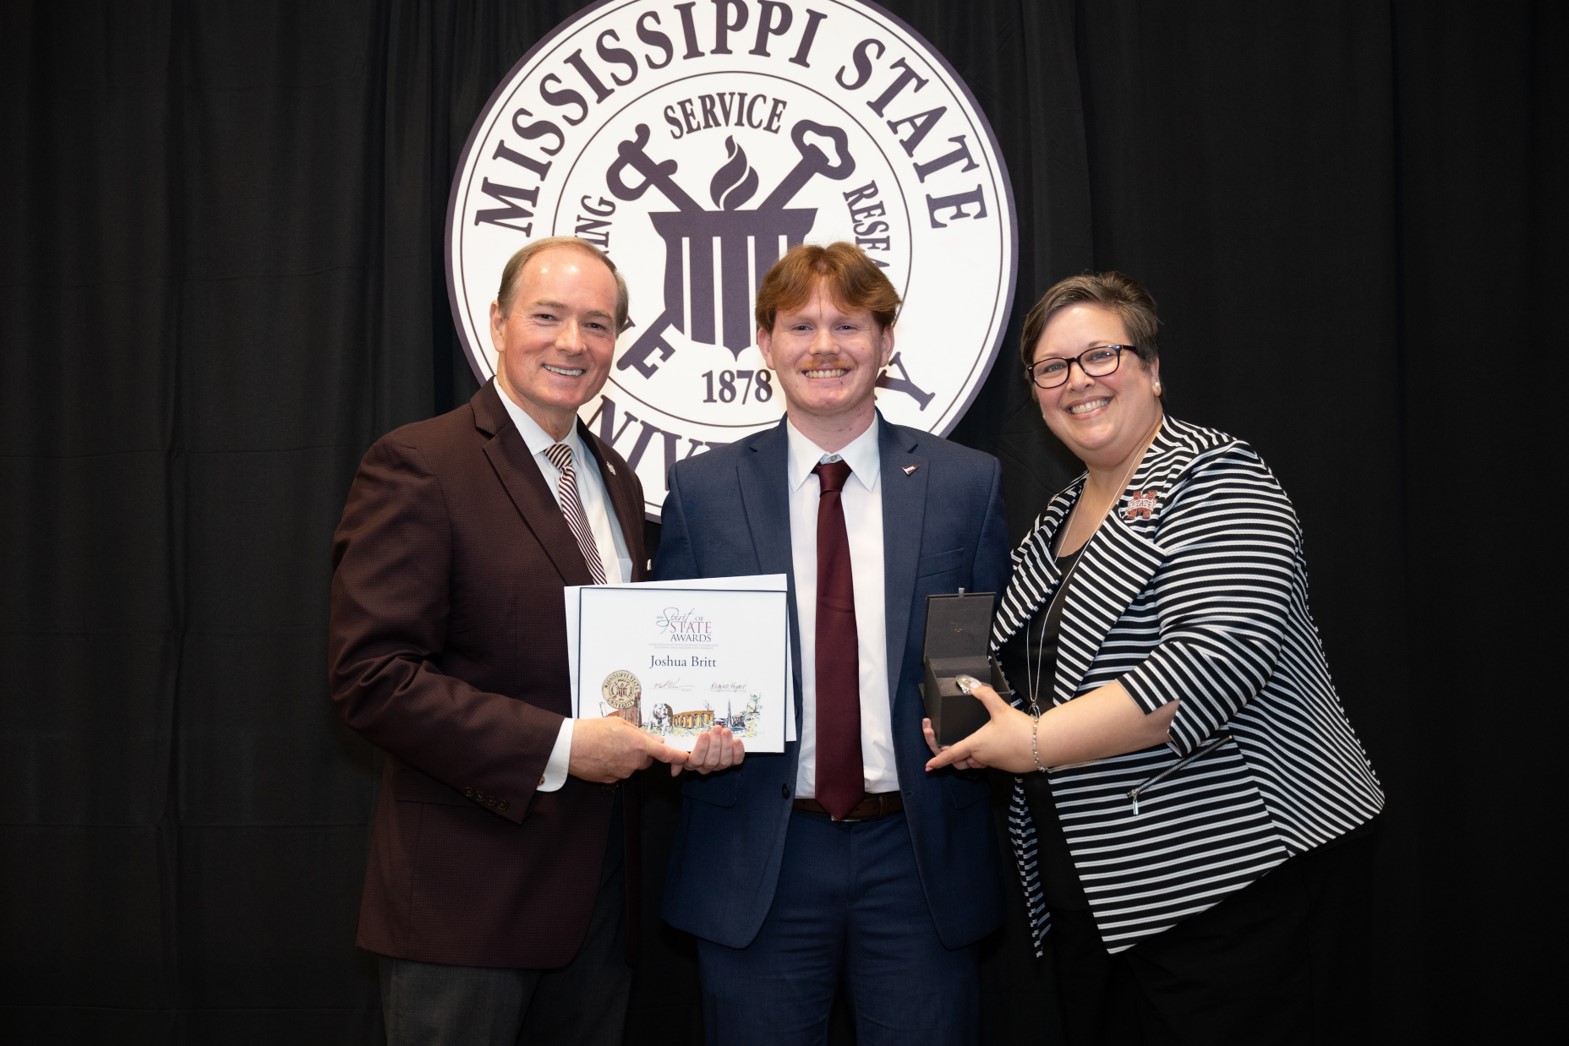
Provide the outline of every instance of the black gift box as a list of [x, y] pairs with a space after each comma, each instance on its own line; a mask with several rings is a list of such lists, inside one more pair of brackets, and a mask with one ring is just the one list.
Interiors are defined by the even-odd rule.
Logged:
[[955, 594], [928, 596], [924, 647], [925, 681], [921, 688], [925, 710], [940, 744], [951, 744], [969, 735], [989, 720], [989, 713], [978, 699], [960, 690], [955, 678], [967, 674], [991, 685], [1006, 702], [1012, 697], [998, 665], [988, 653], [995, 593], [967, 593], [962, 590]]

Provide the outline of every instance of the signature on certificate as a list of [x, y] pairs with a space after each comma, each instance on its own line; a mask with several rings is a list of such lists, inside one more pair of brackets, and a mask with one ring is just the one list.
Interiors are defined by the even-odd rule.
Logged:
[[688, 683], [678, 678], [661, 680], [652, 683], [652, 689], [657, 690], [665, 690], [688, 691], [693, 689], [693, 684]]

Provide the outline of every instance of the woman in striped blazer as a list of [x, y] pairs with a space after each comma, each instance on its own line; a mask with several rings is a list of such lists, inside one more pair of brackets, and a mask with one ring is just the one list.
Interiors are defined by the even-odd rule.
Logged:
[[1118, 272], [1069, 278], [1051, 288], [1026, 318], [1021, 355], [1047, 425], [1086, 465], [1085, 475], [1055, 497], [1013, 556], [1013, 574], [994, 623], [993, 643], [1021, 708], [1009, 708], [990, 688], [969, 680], [992, 714], [988, 725], [951, 747], [940, 749], [928, 768], [989, 766], [1017, 773], [1010, 827], [1038, 952], [1050, 941], [1069, 1042], [1318, 1042], [1342, 1032], [1355, 962], [1325, 949], [1364, 893], [1370, 823], [1384, 803], [1381, 787], [1338, 701], [1310, 612], [1300, 526], [1288, 497], [1256, 453], [1239, 439], [1165, 416], [1154, 301], [1142, 287]]

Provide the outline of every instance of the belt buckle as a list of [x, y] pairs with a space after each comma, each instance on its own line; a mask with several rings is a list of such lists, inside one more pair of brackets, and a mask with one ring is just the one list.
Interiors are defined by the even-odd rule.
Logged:
[[852, 810], [869, 805], [873, 808], [868, 816], [856, 817], [846, 817], [842, 823], [857, 823], [879, 818], [887, 815], [886, 802], [886, 796], [870, 793], [863, 793], [863, 797]]

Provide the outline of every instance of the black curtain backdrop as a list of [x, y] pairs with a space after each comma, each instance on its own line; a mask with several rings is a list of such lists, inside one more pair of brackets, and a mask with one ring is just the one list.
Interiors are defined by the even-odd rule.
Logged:
[[[13, 0], [0, 4], [0, 957], [0, 1038], [9, 1043], [373, 1043], [380, 1035], [372, 962], [352, 946], [376, 753], [336, 725], [323, 681], [329, 542], [355, 463], [377, 434], [461, 403], [475, 387], [447, 307], [441, 249], [447, 191], [466, 133], [501, 76], [551, 27], [584, 5], [572, 2]], [[1250, 438], [1291, 491], [1308, 533], [1315, 613], [1342, 695], [1389, 792], [1365, 943], [1373, 1002], [1364, 1018], [1369, 1040], [1524, 1042], [1548, 1034], [1549, 957], [1561, 745], [1550, 652], [1564, 614], [1551, 611], [1562, 492], [1545, 461], [1563, 411], [1557, 330], [1563, 291], [1566, 6], [1549, 0], [1278, 0], [884, 0], [949, 58], [991, 120], [1012, 176], [1021, 219], [1019, 290], [1003, 359], [954, 437], [1000, 456], [1016, 535], [1069, 473], [1012, 365], [1022, 313], [1047, 284], [1080, 270], [1119, 267], [1147, 283], [1162, 304], [1164, 376], [1173, 413]], [[691, 944], [649, 918], [628, 1036], [630, 1043], [693, 1043], [700, 1032]], [[1055, 1002], [1015, 920], [988, 950], [985, 1043], [1052, 1042]], [[676, 796], [651, 776], [647, 889], [653, 910]]]

